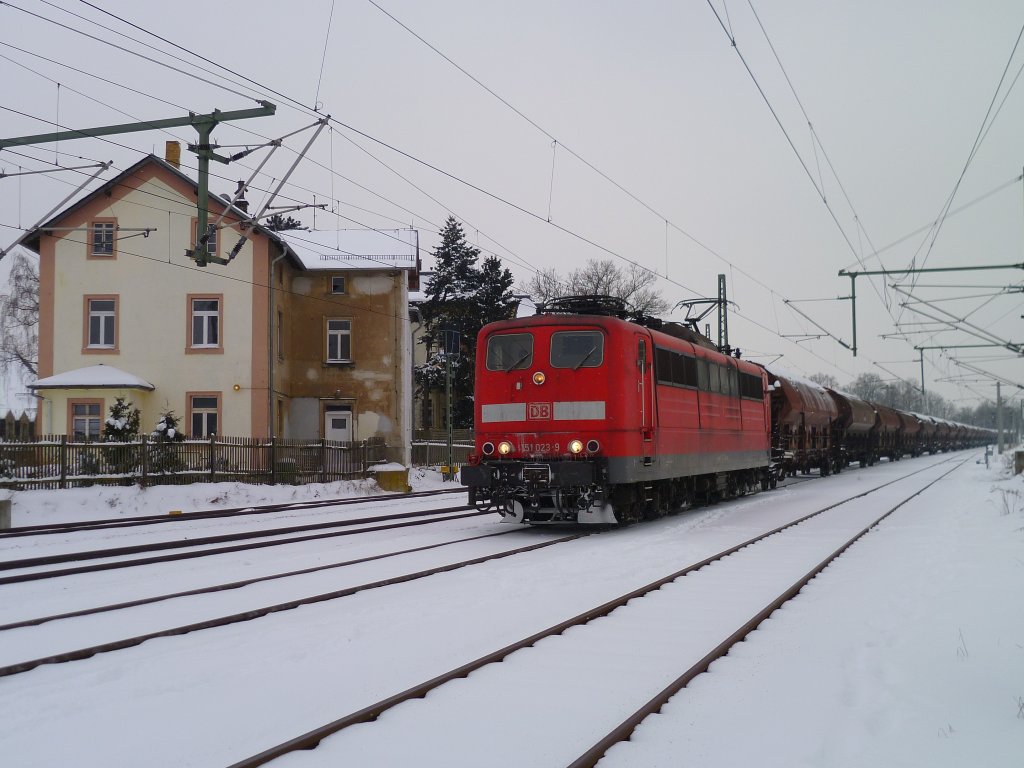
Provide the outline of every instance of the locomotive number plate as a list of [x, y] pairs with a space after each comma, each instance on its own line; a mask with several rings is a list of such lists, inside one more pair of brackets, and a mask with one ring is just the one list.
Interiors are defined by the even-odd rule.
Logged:
[[523, 480], [529, 483], [536, 483], [549, 484], [550, 480], [550, 468], [545, 465], [525, 465], [523, 468]]

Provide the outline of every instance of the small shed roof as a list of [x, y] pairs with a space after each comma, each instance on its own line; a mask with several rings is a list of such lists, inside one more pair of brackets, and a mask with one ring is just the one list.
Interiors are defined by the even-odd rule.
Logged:
[[28, 385], [29, 389], [64, 389], [133, 388], [151, 391], [156, 387], [144, 379], [115, 367], [103, 364], [99, 364], [65, 372], [38, 380]]

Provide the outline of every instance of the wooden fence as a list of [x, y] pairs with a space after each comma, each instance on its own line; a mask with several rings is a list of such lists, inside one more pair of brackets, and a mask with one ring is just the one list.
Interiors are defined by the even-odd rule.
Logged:
[[[417, 466], [435, 467], [448, 465], [447, 434], [446, 430], [415, 430], [412, 445], [412, 465]], [[468, 457], [474, 450], [474, 440], [473, 431], [463, 429], [453, 431], [452, 466], [460, 467], [468, 462]]]
[[372, 464], [386, 461], [387, 447], [383, 439], [377, 438], [356, 442], [215, 437], [173, 443], [153, 442], [144, 437], [136, 442], [76, 442], [61, 434], [34, 441], [0, 441], [0, 487], [14, 489], [46, 489], [84, 487], [94, 485], [165, 485], [233, 481], [255, 484], [304, 484], [363, 478]]

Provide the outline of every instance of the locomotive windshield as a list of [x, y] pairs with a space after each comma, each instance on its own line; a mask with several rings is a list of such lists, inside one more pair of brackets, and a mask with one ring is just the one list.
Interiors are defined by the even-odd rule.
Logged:
[[603, 364], [604, 342], [604, 335], [598, 331], [571, 331], [554, 333], [551, 338], [550, 359], [551, 366], [555, 368], [570, 368], [574, 370], [584, 367], [598, 367]]
[[486, 366], [489, 371], [507, 371], [526, 368], [532, 365], [534, 340], [532, 335], [527, 333], [492, 335], [487, 342]]

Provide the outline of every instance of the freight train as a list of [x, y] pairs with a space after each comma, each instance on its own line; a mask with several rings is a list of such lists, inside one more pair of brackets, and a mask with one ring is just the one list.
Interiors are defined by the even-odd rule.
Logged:
[[617, 524], [654, 518], [684, 507], [771, 488], [784, 476], [818, 470], [823, 475], [839, 472], [854, 461], [862, 465], [984, 444], [994, 439], [990, 431], [890, 408], [726, 354], [691, 327], [630, 313], [623, 302], [604, 295], [555, 299], [531, 317], [490, 323], [479, 333], [475, 377], [475, 452], [460, 473], [471, 503], [481, 510], [494, 510], [509, 522]]

